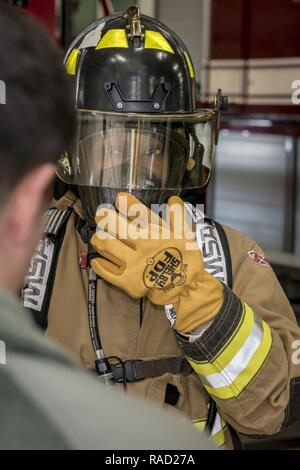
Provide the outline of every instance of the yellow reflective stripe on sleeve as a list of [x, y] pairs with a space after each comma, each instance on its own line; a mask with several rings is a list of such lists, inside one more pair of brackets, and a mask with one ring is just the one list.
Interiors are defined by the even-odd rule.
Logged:
[[216, 447], [221, 447], [225, 445], [225, 430], [221, 429], [221, 430], [213, 435], [212, 436], [212, 440]]
[[65, 66], [67, 73], [71, 75], [75, 75], [76, 74], [77, 62], [79, 53], [79, 49], [76, 49], [76, 48], [72, 50], [68, 57], [66, 61]]
[[[221, 414], [217, 413], [216, 416], [212, 430], [210, 436], [210, 438], [217, 447], [221, 447], [224, 446], [225, 442], [225, 430], [227, 425], [225, 421], [220, 415]], [[207, 419], [206, 418], [198, 420], [192, 423], [195, 428], [199, 431], [203, 432], [205, 428]]]
[[203, 419], [196, 422], [193, 422], [193, 426], [198, 430], [200, 431], [204, 431], [206, 423], [206, 419]]
[[167, 40], [161, 33], [154, 31], [147, 30], [146, 32], [145, 30], [145, 49], [154, 49], [161, 50], [174, 54], [174, 50], [173, 49]]
[[257, 320], [254, 324], [252, 329], [247, 339], [237, 354], [233, 358], [231, 362], [225, 367], [221, 368], [219, 364], [217, 364], [218, 370], [222, 373], [216, 373], [207, 375], [201, 377], [204, 384], [217, 388], [226, 387], [230, 383], [234, 382], [235, 380], [242, 372], [261, 343], [263, 336], [263, 329], [261, 320]]
[[225, 442], [225, 432], [226, 424], [225, 420], [221, 417], [219, 413], [217, 413], [216, 416], [214, 424], [212, 430], [211, 434], [211, 438], [213, 442], [217, 447], [221, 447], [224, 446]]
[[254, 324], [254, 316], [253, 312], [247, 304], [243, 304], [243, 313], [241, 317], [241, 320], [235, 331], [216, 358], [212, 363], [205, 362], [199, 363], [192, 361], [188, 358], [189, 361], [194, 370], [201, 375], [215, 374], [216, 369], [221, 370], [227, 366], [241, 349], [243, 345], [249, 336]]
[[261, 343], [252, 356], [249, 362], [245, 366], [245, 367], [235, 380], [231, 383], [229, 377], [225, 376], [228, 384], [227, 386], [216, 388], [211, 387], [204, 384], [205, 388], [209, 394], [221, 399], [229, 399], [238, 396], [247, 386], [256, 375], [259, 371], [263, 365], [270, 351], [272, 343], [272, 336], [271, 331], [268, 325], [263, 321], [263, 335]]
[[95, 48], [96, 50], [108, 48], [128, 48], [128, 42], [126, 34], [126, 31], [123, 29], [111, 29], [106, 32]]
[[[222, 360], [222, 355], [218, 357], [210, 364], [200, 364], [189, 359], [190, 364], [198, 374], [205, 388], [209, 394], [222, 399], [228, 399], [238, 396], [245, 388], [255, 376], [263, 365], [270, 351], [272, 343], [272, 336], [270, 328], [267, 324], [257, 317], [255, 318], [253, 313], [249, 306], [245, 305], [245, 313], [244, 322], [248, 325], [245, 329], [241, 326], [237, 334], [233, 337], [232, 342], [239, 344], [239, 349], [229, 363], [224, 364]], [[249, 335], [245, 338], [245, 331], [249, 331]], [[230, 342], [226, 348], [230, 349], [232, 345]], [[236, 352], [236, 345], [234, 345], [234, 349]]]
[[193, 66], [190, 58], [188, 53], [186, 52], [184, 52], [185, 57], [187, 62], [190, 74], [191, 79], [192, 78], [195, 78], [195, 74]]

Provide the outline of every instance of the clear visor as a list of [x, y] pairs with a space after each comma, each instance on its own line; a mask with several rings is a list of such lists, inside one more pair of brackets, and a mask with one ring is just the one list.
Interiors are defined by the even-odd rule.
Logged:
[[57, 174], [65, 182], [73, 185], [98, 188], [107, 188], [130, 192], [136, 190], [177, 190], [203, 187], [209, 179], [214, 155], [216, 126], [215, 112], [210, 110], [202, 110], [197, 113], [178, 115], [131, 115], [115, 113], [106, 113], [78, 110], [78, 129], [77, 140], [74, 152], [68, 155], [64, 154], [58, 162]]

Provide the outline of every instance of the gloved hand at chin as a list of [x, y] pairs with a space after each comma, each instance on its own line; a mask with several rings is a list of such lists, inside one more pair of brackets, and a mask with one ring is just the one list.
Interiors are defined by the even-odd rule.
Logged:
[[165, 221], [147, 208], [140, 201], [130, 194], [126, 193], [119, 193], [115, 203], [116, 211], [106, 208], [96, 215], [97, 231], [91, 239], [91, 244], [102, 257], [92, 259], [91, 263], [94, 272], [107, 281], [125, 291], [133, 298], [139, 298], [147, 296], [152, 303], [158, 305], [166, 305], [173, 304], [176, 312], [176, 320], [175, 327], [178, 332], [188, 333], [214, 317], [219, 311], [223, 302], [223, 287], [220, 281], [205, 271], [202, 254], [197, 245], [195, 236], [186, 220], [184, 202], [178, 197], [171, 197], [168, 202]]

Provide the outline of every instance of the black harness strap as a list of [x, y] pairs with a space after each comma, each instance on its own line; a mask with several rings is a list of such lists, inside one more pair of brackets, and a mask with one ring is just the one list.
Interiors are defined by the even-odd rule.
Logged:
[[187, 361], [184, 357], [178, 356], [180, 357], [172, 357], [153, 360], [129, 360], [119, 364], [115, 364], [110, 367], [115, 381], [123, 383], [124, 379], [128, 382], [133, 382], [153, 377], [157, 377], [167, 373], [189, 375], [193, 370]]

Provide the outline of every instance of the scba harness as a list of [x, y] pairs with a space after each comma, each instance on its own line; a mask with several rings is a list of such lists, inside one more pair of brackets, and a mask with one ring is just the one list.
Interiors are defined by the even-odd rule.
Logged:
[[[64, 237], [66, 225], [73, 210], [72, 208], [62, 209], [52, 208], [47, 211], [44, 229], [44, 234], [31, 261], [30, 267], [26, 276], [22, 296], [24, 307], [31, 311], [37, 324], [43, 329], [47, 329], [48, 312], [53, 286], [57, 262]], [[232, 272], [230, 251], [226, 235], [221, 225], [204, 216], [202, 212], [190, 204], [185, 205], [196, 227], [196, 236], [198, 245], [202, 252], [206, 270], [211, 274], [232, 288]], [[156, 377], [167, 373], [187, 375], [192, 372], [192, 368], [183, 356], [151, 360], [128, 360], [110, 364], [111, 368], [112, 380], [119, 382], [133, 382], [152, 377]], [[165, 305], [166, 315], [172, 326], [176, 320], [176, 313], [173, 305]], [[96, 277], [90, 276], [90, 289], [96, 289]], [[94, 338], [91, 330], [92, 341], [95, 349]], [[94, 313], [94, 323], [97, 317]]]

